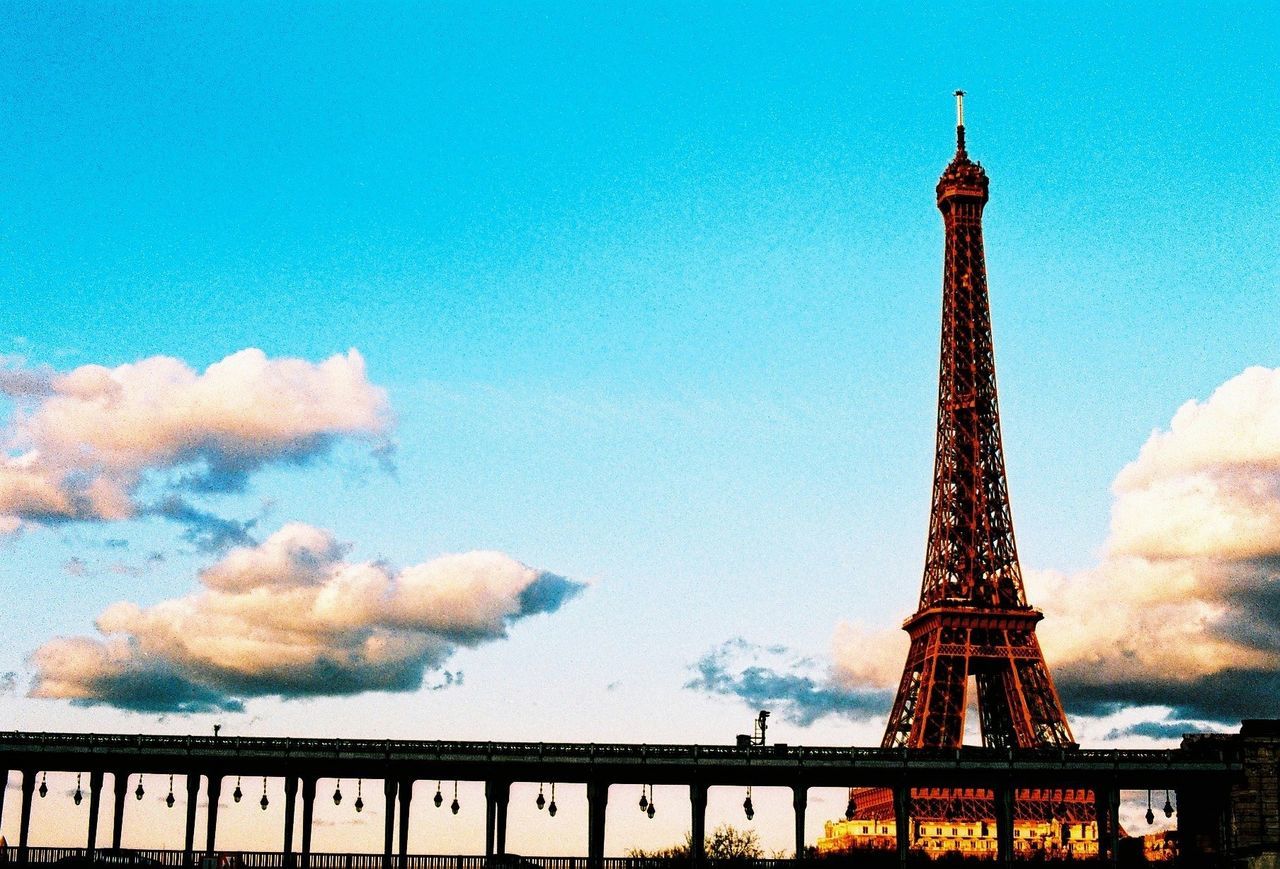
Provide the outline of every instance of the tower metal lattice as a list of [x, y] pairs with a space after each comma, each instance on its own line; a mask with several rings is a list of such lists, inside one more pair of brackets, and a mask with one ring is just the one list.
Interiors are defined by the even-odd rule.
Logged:
[[944, 218], [945, 252], [936, 455], [928, 542], [919, 609], [904, 625], [912, 642], [882, 746], [958, 747], [962, 744], [970, 676], [975, 679], [982, 743], [991, 747], [1067, 746], [1075, 743], [1034, 632], [1043, 614], [1027, 602], [1015, 545], [1001, 440], [981, 220], [988, 197], [988, 177], [980, 164], [970, 160], [966, 150], [962, 92], [957, 92], [957, 151], [937, 184], [937, 205]]

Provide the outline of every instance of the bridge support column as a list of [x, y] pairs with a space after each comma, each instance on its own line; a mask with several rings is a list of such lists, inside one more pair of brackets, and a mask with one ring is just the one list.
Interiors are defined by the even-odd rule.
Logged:
[[692, 783], [690, 787], [691, 811], [691, 835], [690, 854], [692, 863], [696, 868], [705, 864], [705, 824], [708, 787], [701, 783]]
[[1108, 787], [1106, 800], [1107, 818], [1107, 859], [1110, 866], [1118, 866], [1119, 850], [1120, 826], [1119, 822], [1120, 794], [1119, 789], [1113, 785]]
[[807, 804], [807, 785], [794, 785], [793, 790], [793, 805], [795, 817], [795, 852], [794, 856], [796, 860], [804, 859], [805, 833], [805, 823]]
[[285, 796], [282, 865], [287, 869], [293, 866], [295, 861], [293, 851], [297, 791], [299, 782], [297, 777], [291, 775], [285, 777], [284, 788]]
[[116, 849], [121, 848], [124, 814], [124, 810], [128, 789], [129, 774], [123, 771], [117, 771], [113, 773], [114, 808], [112, 839], [112, 847]]
[[194, 845], [200, 777], [199, 773], [188, 773], [186, 777], [186, 815], [183, 866], [191, 866], [194, 862]]
[[313, 775], [301, 778], [303, 809], [301, 836], [301, 866], [306, 869], [310, 866], [312, 829], [317, 780]]
[[495, 833], [495, 845], [499, 853], [505, 854], [507, 850], [506, 844], [507, 840], [509, 795], [510, 783], [504, 783], [497, 808], [497, 827]]
[[103, 780], [104, 774], [100, 771], [90, 772], [89, 785], [89, 813], [86, 848], [88, 857], [92, 860], [92, 853], [97, 845], [97, 837]]
[[495, 782], [486, 781], [485, 786], [486, 813], [485, 828], [485, 854], [486, 858], [494, 856], [494, 837], [496, 818], [496, 801], [494, 792]]
[[221, 785], [223, 777], [221, 773], [211, 772], [207, 775], [207, 794], [208, 800], [205, 850], [208, 854], [216, 852], [216, 835]]
[[391, 869], [392, 861], [395, 825], [395, 804], [397, 792], [397, 784], [394, 779], [388, 778], [384, 780], [385, 813], [384, 832], [384, 849], [382, 865], [384, 869]]
[[994, 792], [997, 844], [997, 865], [1003, 867], [1011, 867], [1013, 863], [1014, 813], [1014, 790], [1008, 783], [997, 786]]
[[1109, 789], [1104, 785], [1094, 787], [1094, 799], [1095, 819], [1097, 834], [1098, 856], [1100, 861], [1105, 861], [1108, 838], [1106, 827], [1108, 818], [1108, 812], [1105, 802]]
[[603, 865], [605, 845], [606, 815], [610, 783], [590, 780], [587, 784], [588, 810], [588, 869], [600, 869]]
[[906, 784], [893, 786], [893, 797], [898, 863], [900, 867], [907, 867], [908, 863], [911, 838], [910, 833], [910, 812], [911, 806], [910, 789]]
[[28, 840], [33, 797], [37, 772], [29, 769], [23, 771], [23, 778], [21, 787], [22, 797], [18, 857], [18, 863], [23, 866], [27, 865], [29, 844]]
[[399, 795], [399, 865], [400, 869], [407, 869], [408, 861], [408, 841], [411, 812], [411, 803], [414, 780], [400, 781], [398, 785]]
[[[492, 844], [494, 854], [507, 854], [507, 807], [511, 799], [511, 782], [485, 782], [485, 800], [490, 806], [489, 826], [492, 831]], [[487, 836], [485, 841], [490, 842]]]

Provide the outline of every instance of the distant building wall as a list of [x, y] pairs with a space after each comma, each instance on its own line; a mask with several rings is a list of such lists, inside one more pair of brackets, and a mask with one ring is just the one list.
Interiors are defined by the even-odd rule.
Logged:
[[1184, 865], [1224, 865], [1228, 862], [1241, 869], [1280, 869], [1280, 720], [1244, 720], [1239, 734], [1198, 734], [1184, 738], [1182, 747], [1210, 751], [1230, 750], [1237, 753], [1243, 766], [1242, 779], [1231, 787], [1229, 794], [1207, 794], [1195, 789], [1179, 790], [1179, 826]]

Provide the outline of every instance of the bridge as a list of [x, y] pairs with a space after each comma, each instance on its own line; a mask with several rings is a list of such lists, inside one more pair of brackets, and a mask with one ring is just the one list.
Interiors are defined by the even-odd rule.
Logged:
[[294, 854], [296, 804], [301, 796], [300, 867], [312, 869], [311, 831], [317, 780], [326, 778], [382, 780], [386, 812], [381, 869], [410, 869], [408, 846], [413, 781], [443, 779], [485, 782], [486, 799], [485, 857], [506, 853], [508, 793], [513, 782], [585, 782], [588, 802], [588, 867], [603, 869], [607, 803], [611, 784], [688, 785], [691, 797], [692, 861], [704, 863], [705, 820], [708, 788], [722, 785], [787, 787], [793, 791], [796, 855], [803, 855], [807, 791], [814, 787], [885, 787], [894, 790], [899, 863], [905, 866], [909, 849], [910, 789], [919, 787], [982, 788], [995, 792], [999, 863], [1011, 863], [1015, 792], [1020, 788], [1088, 788], [1094, 790], [1104, 850], [1113, 863], [1117, 855], [1119, 795], [1122, 789], [1175, 789], [1182, 807], [1202, 805], [1202, 812], [1220, 813], [1243, 764], [1227, 743], [1205, 742], [1167, 750], [1005, 749], [917, 749], [831, 746], [619, 744], [378, 740], [12, 732], [0, 734], [0, 769], [21, 771], [21, 818], [17, 857], [22, 864], [34, 857], [28, 838], [33, 795], [41, 772], [88, 773], [90, 806], [85, 841], [90, 851], [99, 845], [98, 819], [106, 774], [113, 775], [113, 846], [119, 848], [130, 774], [170, 774], [186, 777], [185, 865], [194, 864], [198, 803], [202, 782], [207, 800], [204, 853], [216, 852], [219, 799], [224, 778], [235, 775], [281, 777], [285, 780], [285, 823], [281, 854]]

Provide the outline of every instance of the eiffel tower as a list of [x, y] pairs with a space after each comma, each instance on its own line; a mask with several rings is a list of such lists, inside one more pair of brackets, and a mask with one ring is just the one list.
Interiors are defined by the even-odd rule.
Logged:
[[935, 468], [928, 544], [918, 611], [903, 624], [912, 642], [883, 741], [883, 747], [954, 748], [963, 743], [970, 676], [974, 678], [982, 743], [989, 747], [1063, 747], [1075, 744], [1034, 631], [1043, 614], [1027, 602], [1016, 551], [1001, 440], [981, 219], [988, 197], [988, 178], [981, 164], [971, 161], [966, 151], [962, 91], [957, 91], [957, 151], [938, 182], [936, 193], [945, 228], [941, 350]]

